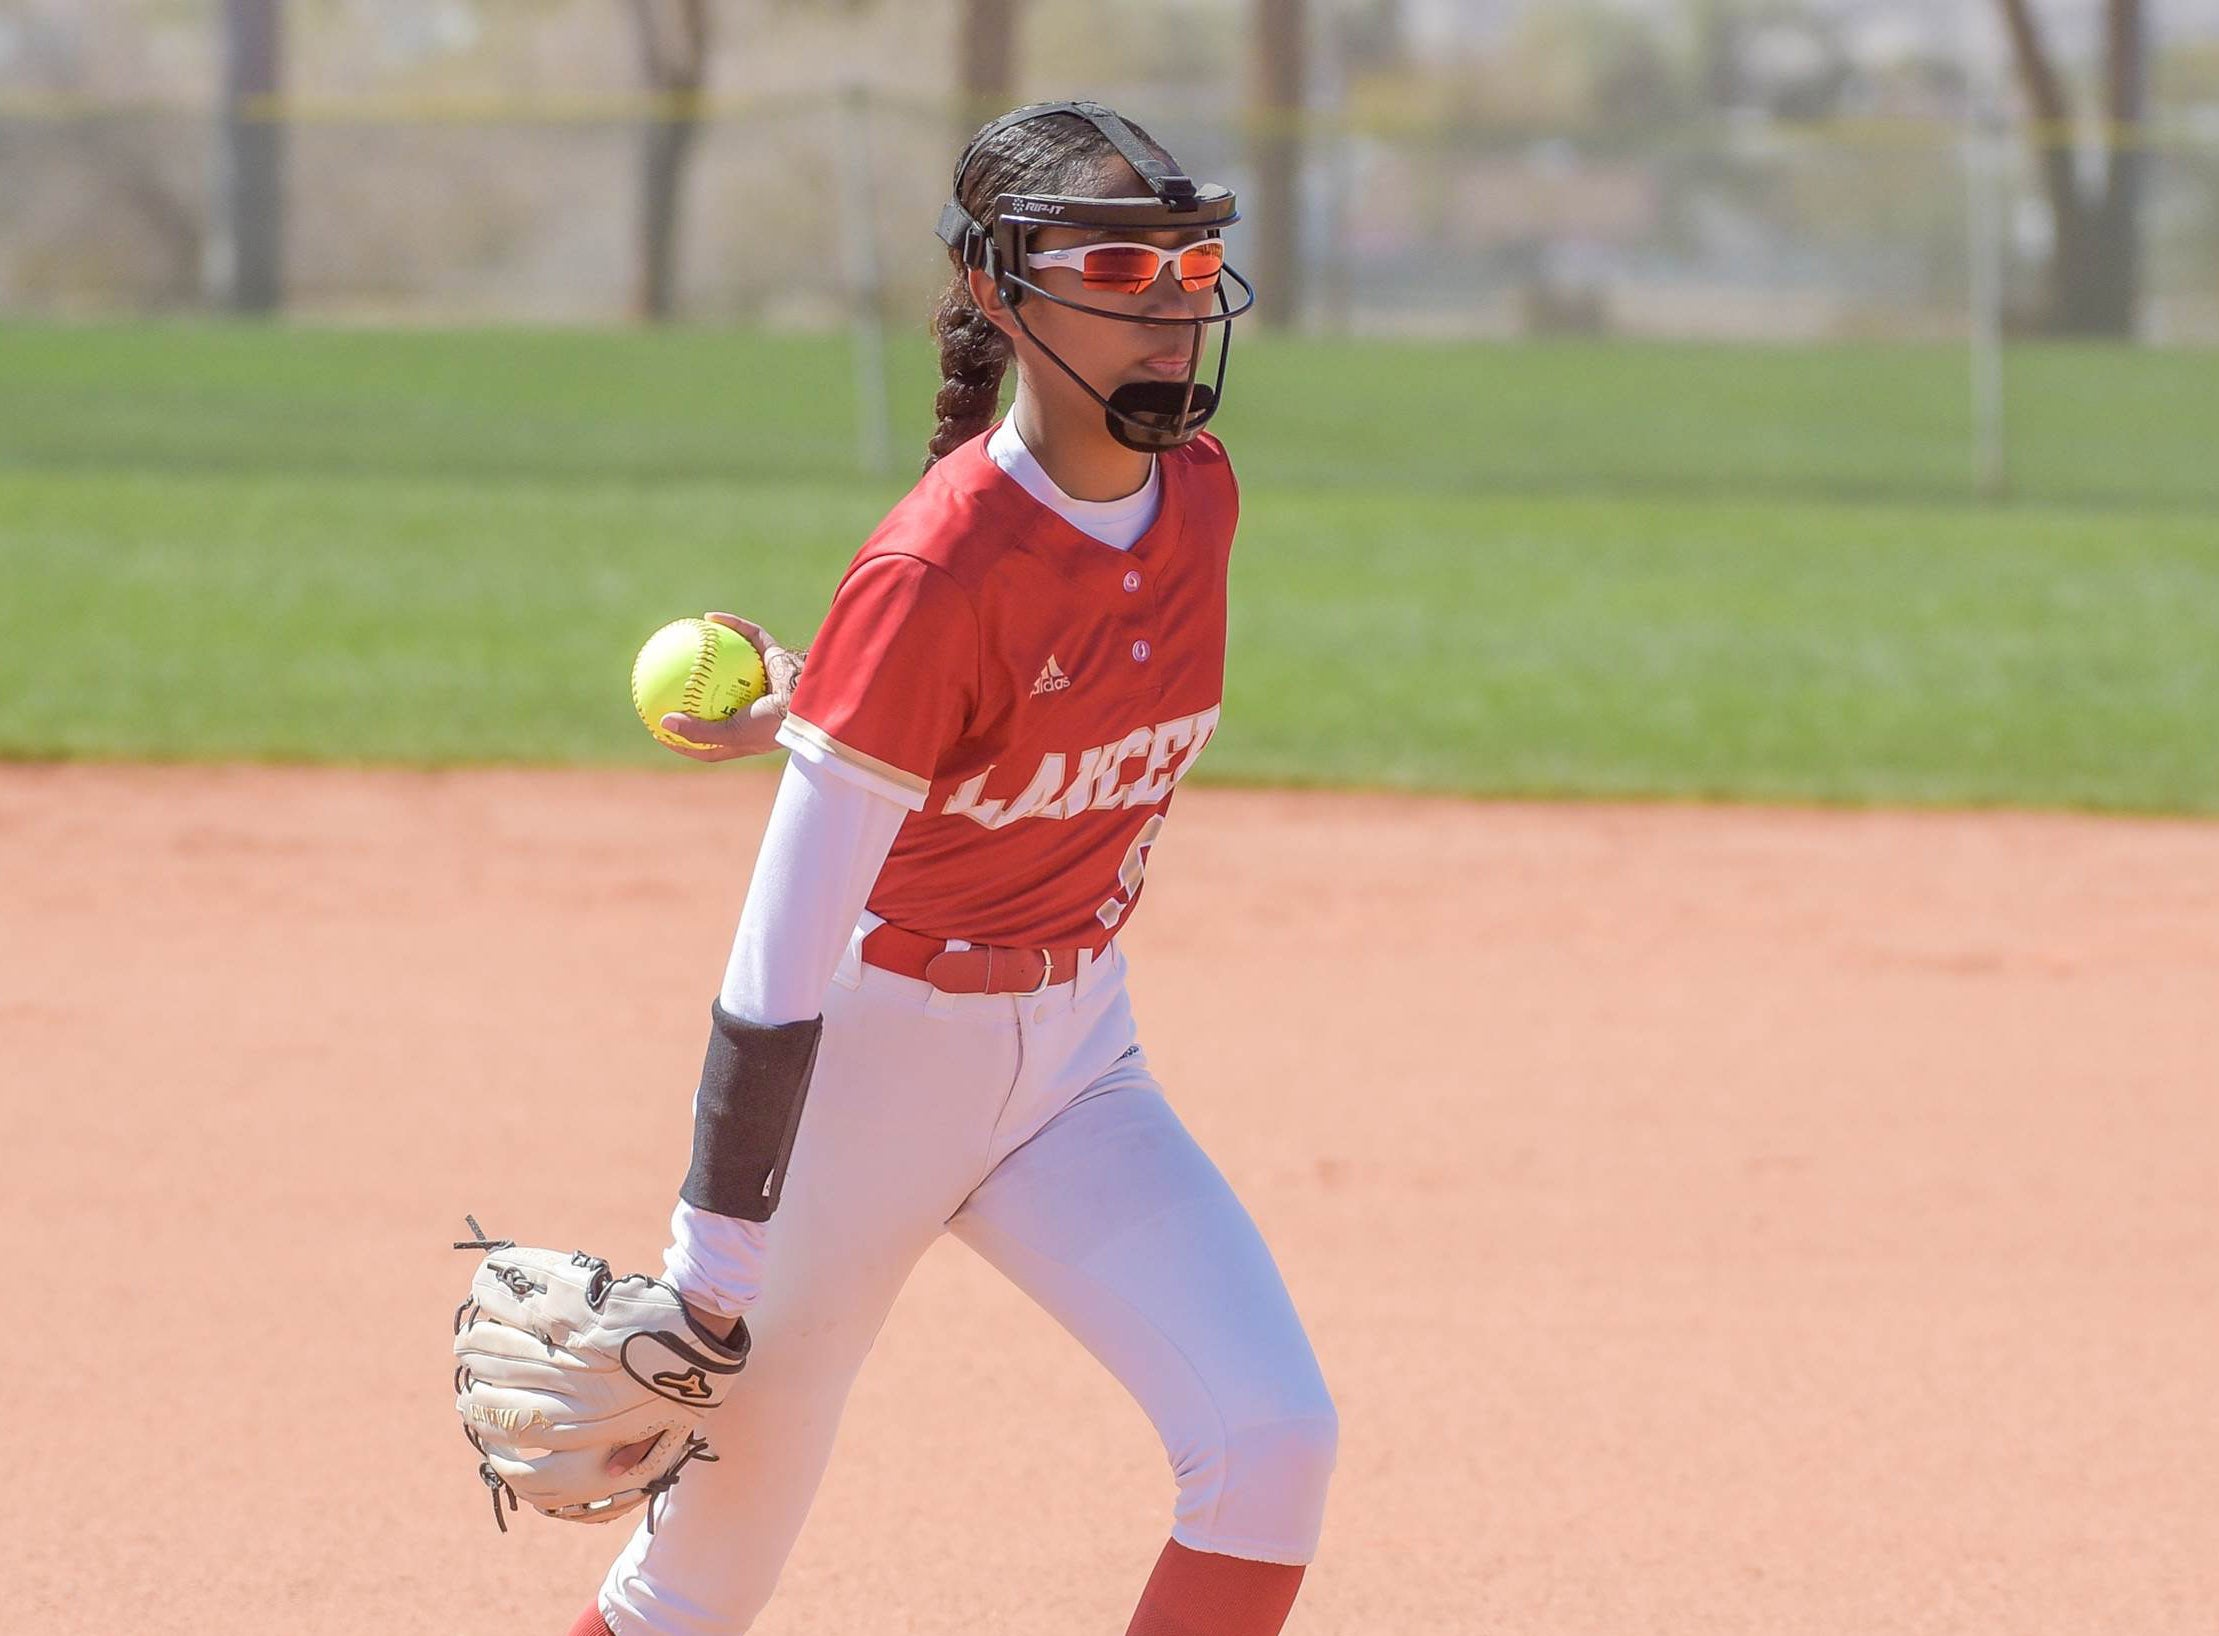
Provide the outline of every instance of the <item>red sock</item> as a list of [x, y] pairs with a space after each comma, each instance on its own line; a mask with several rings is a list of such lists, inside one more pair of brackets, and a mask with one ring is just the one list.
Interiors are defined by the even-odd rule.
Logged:
[[1279, 1636], [1305, 1572], [1303, 1565], [1283, 1565], [1195, 1551], [1170, 1540], [1160, 1556], [1125, 1636]]
[[567, 1636], [612, 1636], [596, 1602], [582, 1614], [571, 1628]]

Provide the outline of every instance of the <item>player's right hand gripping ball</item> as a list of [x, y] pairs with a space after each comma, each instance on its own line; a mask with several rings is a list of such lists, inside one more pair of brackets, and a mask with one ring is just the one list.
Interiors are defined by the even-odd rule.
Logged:
[[684, 713], [702, 720], [720, 720], [748, 707], [766, 691], [768, 683], [762, 659], [746, 636], [706, 618], [689, 618], [670, 622], [650, 636], [635, 658], [631, 679], [633, 707], [657, 741], [692, 748], [710, 748], [666, 732], [659, 723], [666, 713]]
[[[518, 1248], [504, 1242], [480, 1240], [462, 1247], [486, 1249], [455, 1322], [457, 1407], [467, 1436], [483, 1457], [479, 1476], [492, 1492], [495, 1517], [505, 1531], [500, 1499], [506, 1491], [512, 1512], [519, 1496], [544, 1515], [571, 1521], [608, 1522], [648, 1503], [651, 1529], [655, 1502], [692, 1459], [714, 1460], [703, 1427], [745, 1365], [749, 1343], [744, 1323], [723, 1340], [702, 1331], [672, 1286], [644, 1275], [612, 1277], [607, 1261], [578, 1252]], [[609, 1472], [611, 1452], [652, 1439], [652, 1447], [626, 1471]]]

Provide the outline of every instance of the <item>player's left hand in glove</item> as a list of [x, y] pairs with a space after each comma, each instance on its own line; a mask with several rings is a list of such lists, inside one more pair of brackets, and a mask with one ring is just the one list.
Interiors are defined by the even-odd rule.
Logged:
[[711, 1460], [705, 1420], [726, 1399], [747, 1358], [749, 1338], [743, 1321], [721, 1338], [702, 1328], [671, 1285], [644, 1275], [613, 1277], [606, 1261], [578, 1252], [523, 1248], [479, 1236], [456, 1247], [485, 1250], [455, 1322], [457, 1407], [467, 1436], [483, 1457], [479, 1474], [492, 1493], [495, 1517], [505, 1532], [501, 1496], [516, 1510], [518, 1495], [547, 1517], [605, 1523], [647, 1504], [652, 1529], [655, 1501], [693, 1460]]

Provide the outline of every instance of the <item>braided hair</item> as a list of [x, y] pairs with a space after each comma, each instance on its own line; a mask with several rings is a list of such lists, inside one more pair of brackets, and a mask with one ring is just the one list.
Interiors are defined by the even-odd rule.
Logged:
[[[975, 152], [963, 178], [960, 200], [967, 212], [991, 230], [1000, 194], [1083, 194], [1096, 188], [1119, 158], [1113, 145], [1086, 118], [1067, 112], [1025, 121], [1005, 128]], [[924, 470], [987, 427], [997, 412], [1005, 372], [1013, 354], [1011, 343], [973, 299], [959, 253], [950, 250], [953, 276], [936, 301], [930, 327], [939, 347], [941, 384], [935, 398], [936, 428], [929, 441]], [[1137, 125], [1131, 127], [1144, 144], [1169, 163], [1172, 155]]]

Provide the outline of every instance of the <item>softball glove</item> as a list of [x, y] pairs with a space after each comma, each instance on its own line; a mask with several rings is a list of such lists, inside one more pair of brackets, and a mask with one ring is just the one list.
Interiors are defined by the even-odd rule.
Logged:
[[[454, 1321], [457, 1405], [467, 1437], [481, 1455], [480, 1476], [491, 1493], [495, 1520], [505, 1532], [502, 1497], [514, 1513], [520, 1496], [545, 1516], [580, 1522], [608, 1522], [646, 1505], [652, 1531], [656, 1502], [693, 1460], [713, 1460], [704, 1427], [746, 1362], [749, 1340], [743, 1321], [722, 1339], [703, 1331], [671, 1285], [644, 1275], [612, 1276], [608, 1262], [581, 1252], [523, 1248], [483, 1237], [472, 1220], [473, 1238], [455, 1247], [485, 1251]], [[613, 1451], [652, 1439], [648, 1452], [620, 1474], [607, 1469]]]

